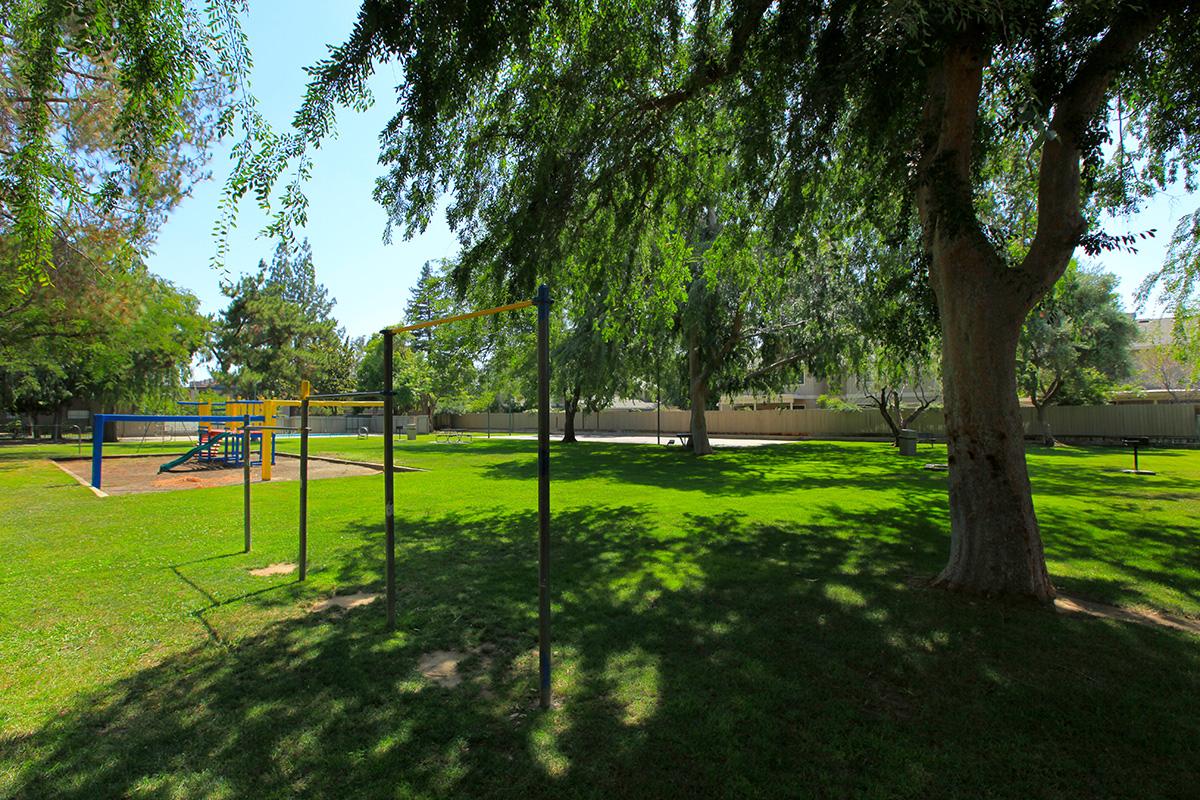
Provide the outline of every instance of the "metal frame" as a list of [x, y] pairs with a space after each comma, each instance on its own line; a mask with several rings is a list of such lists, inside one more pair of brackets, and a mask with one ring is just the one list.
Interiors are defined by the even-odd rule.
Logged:
[[396, 588], [394, 482], [394, 359], [396, 334], [536, 306], [538, 313], [537, 357], [538, 361], [538, 499], [539, 619], [539, 701], [542, 708], [551, 706], [550, 571], [550, 505], [549, 438], [550, 418], [549, 395], [549, 328], [551, 300], [548, 286], [540, 285], [534, 299], [483, 310], [382, 330], [383, 344], [384, 390], [326, 394], [308, 394], [301, 399], [301, 448], [299, 512], [299, 581], [305, 581], [307, 572], [307, 526], [309, 409], [310, 401], [340, 400], [350, 397], [381, 397], [384, 411], [384, 470], [386, 615], [389, 631], [396, 626]]
[[395, 627], [395, 524], [394, 520], [393, 417], [394, 340], [395, 334], [536, 306], [537, 310], [538, 410], [538, 526], [539, 594], [538, 601], [539, 623], [539, 705], [547, 709], [552, 703], [551, 679], [550, 596], [550, 479], [549, 435], [550, 419], [549, 396], [549, 327], [551, 300], [548, 285], [539, 285], [534, 299], [414, 324], [383, 329], [385, 428], [384, 432], [385, 468], [385, 534], [387, 553], [387, 615], [389, 628]]

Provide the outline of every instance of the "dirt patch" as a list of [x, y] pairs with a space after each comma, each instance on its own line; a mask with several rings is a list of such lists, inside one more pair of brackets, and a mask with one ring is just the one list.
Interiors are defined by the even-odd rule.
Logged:
[[[123, 494], [181, 490], [240, 484], [243, 480], [243, 467], [202, 466], [193, 461], [181, 466], [170, 472], [158, 473], [159, 466], [173, 458], [168, 453], [151, 456], [104, 458], [102, 462], [102, 490], [108, 494]], [[381, 470], [360, 465], [309, 460], [309, 480], [330, 478], [380, 474]], [[273, 468], [273, 482], [299, 480], [299, 460], [279, 457]], [[86, 483], [90, 483], [91, 459], [56, 460], [57, 465]], [[261, 483], [261, 469], [256, 466], [251, 468], [251, 482]]]
[[419, 657], [417, 666], [422, 675], [427, 679], [441, 686], [452, 688], [461, 684], [463, 679], [458, 670], [458, 664], [467, 658], [468, 654], [455, 651], [433, 651]]
[[297, 564], [281, 562], [271, 564], [261, 568], [249, 570], [249, 573], [254, 576], [261, 577], [265, 577], [277, 575], [285, 575], [290, 574], [297, 569]]
[[369, 593], [356, 593], [347, 595], [337, 595], [326, 598], [310, 606], [308, 610], [312, 613], [322, 612], [335, 608], [342, 610], [346, 610], [367, 605], [375, 601], [380, 595]]
[[1055, 599], [1055, 606], [1057, 610], [1069, 613], [1080, 613], [1106, 619], [1112, 619], [1144, 625], [1163, 627], [1200, 635], [1200, 621], [1181, 618], [1149, 611], [1134, 611], [1061, 595]]

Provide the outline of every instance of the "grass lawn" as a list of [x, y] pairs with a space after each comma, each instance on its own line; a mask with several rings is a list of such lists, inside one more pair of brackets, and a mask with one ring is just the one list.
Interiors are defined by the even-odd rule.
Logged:
[[[310, 575], [303, 587], [291, 576], [253, 577], [248, 569], [295, 558], [296, 483], [255, 485], [255, 551], [242, 554], [240, 486], [98, 499], [40, 456], [53, 448], [0, 449], [0, 797], [864, 797], [1193, 797], [1200, 773], [1200, 637], [1112, 621], [974, 601], [921, 588], [916, 578], [936, 573], [947, 555], [945, 476], [919, 469], [945, 452], [921, 446], [921, 458], [901, 461], [886, 444], [813, 442], [724, 451], [700, 460], [679, 449], [588, 442], [553, 448], [555, 710], [536, 711], [536, 534], [533, 441], [506, 438], [445, 446], [426, 438], [396, 444], [397, 463], [428, 470], [395, 476], [401, 624], [393, 635], [384, 631], [382, 603], [341, 613], [305, 614], [304, 607], [321, 596], [382, 588], [381, 477], [314, 481], [310, 491]], [[1052, 575], [1060, 589], [1083, 598], [1200, 618], [1200, 451], [1150, 450], [1142, 463], [1160, 475], [1136, 478], [1119, 474], [1131, 459], [1121, 450], [1066, 448], [1030, 453], [1030, 467]], [[448, 689], [420, 677], [418, 657], [439, 649], [467, 653], [464, 684]], [[379, 461], [381, 439], [314, 438], [313, 453]]]

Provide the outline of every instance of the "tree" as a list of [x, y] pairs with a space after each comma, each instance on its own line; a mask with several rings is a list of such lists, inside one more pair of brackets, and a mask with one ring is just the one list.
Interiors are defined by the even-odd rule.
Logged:
[[[1171, 343], [1156, 340], [1153, 344], [1154, 372], [1159, 383], [1174, 397], [1177, 390], [1200, 387], [1200, 310], [1200, 245], [1200, 208], [1180, 220], [1174, 233], [1163, 266], [1145, 279], [1137, 291], [1136, 304], [1142, 309], [1154, 293], [1167, 314], [1174, 319]], [[1196, 189], [1193, 180], [1188, 188]]]
[[[467, 243], [462, 269], [499, 270], [501, 279], [524, 292], [595, 226], [597, 207], [617, 210], [624, 230], [636, 232], [666, 194], [655, 192], [674, 172], [695, 166], [698, 150], [678, 145], [708, 115], [718, 110], [737, 122], [735, 139], [719, 142], [746, 199], [770, 211], [775, 241], [785, 242], [811, 226], [814, 188], [826, 182], [854, 188], [853, 203], [866, 220], [890, 228], [874, 209], [908, 208], [902, 224], [919, 221], [942, 333], [942, 366], [950, 457], [951, 558], [936, 583], [947, 588], [1048, 600], [1053, 597], [1026, 470], [1016, 386], [1015, 350], [1026, 315], [1060, 277], [1077, 247], [1096, 250], [1126, 242], [1095, 227], [1098, 209], [1125, 207], [1178, 173], [1165, 165], [1180, 152], [1186, 165], [1196, 163], [1200, 61], [1194, 43], [1194, 3], [1165, 0], [1077, 5], [1022, 0], [985, 4], [886, 4], [879, 0], [779, 5], [759, 0], [741, 4], [661, 4], [637, 14], [624, 7], [583, 8], [549, 3], [478, 9], [417, 2], [398, 11], [367, 1], [348, 41], [315, 67], [295, 137], [283, 149], [271, 141], [229, 182], [234, 197], [271, 165], [297, 159], [331, 130], [338, 103], [360, 102], [376, 60], [398, 59], [406, 66], [399, 111], [383, 136], [381, 160], [389, 169], [376, 195], [408, 233], [425, 226], [444, 186], [454, 187], [448, 213]], [[1142, 129], [1134, 158], [1124, 143], [1107, 161], [1102, 146], [1110, 102], [1119, 91], [1133, 130]], [[1003, 167], [1019, 149], [1033, 210], [1020, 225], [992, 224], [1011, 218]]]
[[93, 296], [78, 296], [75, 301], [85, 306], [103, 301], [107, 316], [90, 319], [82, 313], [78, 321], [88, 332], [86, 336], [74, 336], [74, 329], [63, 330], [64, 336], [40, 335], [0, 348], [0, 407], [27, 413], [53, 413], [60, 424], [71, 401], [82, 401], [95, 410], [129, 408], [152, 410], [169, 408], [190, 374], [193, 358], [205, 345], [210, 321], [198, 312], [198, 299], [141, 268], [128, 273], [115, 272], [92, 287]]
[[1130, 347], [1137, 334], [1137, 324], [1121, 308], [1116, 291], [1117, 279], [1115, 275], [1082, 269], [1073, 261], [1053, 290], [1033, 309], [1022, 330], [1017, 355], [1019, 388], [1026, 393], [1037, 412], [1038, 425], [1047, 446], [1055, 443], [1045, 411], [1049, 405], [1085, 402], [1102, 402], [1115, 383], [1131, 373]]
[[552, 389], [564, 400], [564, 416], [563, 443], [576, 443], [575, 420], [579, 410], [597, 412], [610, 405], [617, 393], [627, 384], [632, 365], [629, 360], [631, 348], [621, 346], [620, 341], [605, 336], [605, 313], [590, 286], [574, 291], [560, 301], [559, 323], [551, 327], [552, 347], [551, 355], [552, 373]]
[[[219, 116], [248, 63], [235, 0], [212, 0], [202, 10], [179, 0], [153, 4], [134, 4], [104, 0], [86, 3], [48, 3], [37, 0], [1, 0], [0, 5], [0, 234], [13, 240], [15, 254], [9, 278], [19, 295], [53, 282], [65, 243], [74, 243], [83, 228], [117, 234], [125, 266], [146, 252], [163, 217], [187, 192], [190, 182], [201, 175], [207, 145], [217, 132], [230, 129], [231, 118]], [[107, 262], [99, 261], [92, 267], [105, 270]]]
[[[877, 410], [892, 432], [894, 446], [899, 444], [900, 431], [911, 427], [941, 396], [936, 354], [940, 345], [936, 303], [924, 277], [925, 267], [918, 238], [913, 231], [903, 239], [884, 240], [876, 230], [856, 230], [850, 235], [847, 250], [859, 270], [855, 296], [848, 311], [859, 337], [859, 347], [848, 350], [852, 370], [867, 402]], [[905, 398], [912, 398], [906, 407]]]
[[1170, 331], [1153, 324], [1157, 320], [1151, 320], [1151, 326], [1138, 359], [1141, 375], [1145, 381], [1166, 391], [1173, 401], [1181, 401], [1186, 393], [1200, 391], [1200, 317], [1187, 309], [1176, 308], [1176, 312], [1182, 312], [1182, 316], [1172, 318]]
[[295, 251], [282, 243], [276, 250], [270, 265], [260, 261], [258, 272], [222, 285], [222, 292], [231, 302], [218, 316], [213, 351], [219, 365], [219, 379], [243, 397], [293, 397], [301, 381], [308, 380], [321, 392], [349, 391], [354, 381], [355, 346], [330, 315], [334, 303], [323, 286], [317, 283], [310, 249], [306, 241]]
[[[478, 366], [486, 348], [485, 328], [489, 323], [482, 320], [473, 319], [411, 331], [409, 346], [423, 364], [427, 378], [426, 391], [422, 394], [421, 412], [431, 416], [440, 409], [446, 411], [461, 411], [471, 404], [478, 389]], [[465, 313], [471, 310], [475, 302], [474, 296], [457, 296], [447, 274], [453, 264], [428, 262], [423, 266], [417, 282], [411, 289], [405, 315], [407, 325]]]
[[[413, 341], [410, 333], [396, 338], [393, 351], [393, 389], [396, 410], [406, 413], [429, 413], [429, 398], [432, 393], [432, 381], [428, 365], [421, 353], [411, 346]], [[375, 334], [365, 343], [356, 373], [357, 388], [361, 391], [379, 391], [384, 384], [383, 336]]]

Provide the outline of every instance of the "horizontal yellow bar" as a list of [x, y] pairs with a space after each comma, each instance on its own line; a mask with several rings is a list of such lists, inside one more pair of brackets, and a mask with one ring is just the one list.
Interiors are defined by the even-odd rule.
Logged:
[[410, 325], [389, 328], [385, 330], [395, 333], [407, 332], [415, 330], [437, 326], [453, 322], [495, 314], [507, 311], [526, 308], [534, 305], [531, 299], [510, 304], [448, 317], [417, 323]]
[[[383, 401], [348, 401], [326, 400], [309, 400], [309, 407], [350, 407], [383, 408]], [[302, 404], [301, 400], [282, 399], [271, 401], [281, 407], [298, 407]]]

